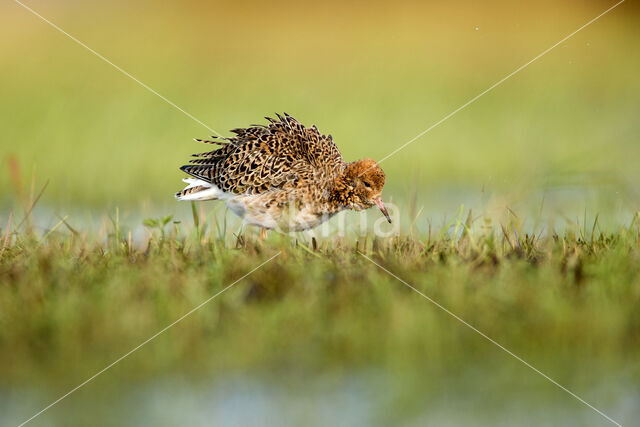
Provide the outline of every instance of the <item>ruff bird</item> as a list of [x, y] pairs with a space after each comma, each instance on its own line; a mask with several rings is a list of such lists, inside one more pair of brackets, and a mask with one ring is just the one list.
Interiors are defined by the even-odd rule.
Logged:
[[268, 229], [279, 229], [283, 231], [300, 231], [313, 228], [344, 209], [363, 210], [377, 205], [390, 223], [391, 219], [380, 197], [385, 183], [385, 173], [373, 159], [363, 159], [349, 163], [345, 162], [331, 136], [321, 134], [315, 126], [306, 127], [285, 112], [276, 119], [266, 117], [269, 123], [230, 130], [235, 136], [230, 138], [214, 137], [210, 140], [196, 139], [196, 141], [220, 146], [214, 150], [192, 155], [193, 159], [179, 169], [192, 177], [183, 179], [188, 185], [174, 196], [179, 200], [224, 200], [231, 211], [248, 223]]

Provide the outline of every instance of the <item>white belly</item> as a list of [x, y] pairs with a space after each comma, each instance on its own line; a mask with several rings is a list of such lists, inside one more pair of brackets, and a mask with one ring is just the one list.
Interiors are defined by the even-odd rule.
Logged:
[[284, 232], [295, 231], [301, 231], [313, 228], [319, 225], [334, 215], [318, 214], [309, 207], [304, 207], [301, 209], [296, 209], [289, 207], [282, 208], [274, 205], [267, 208], [262, 198], [254, 196], [239, 196], [231, 199], [227, 200], [227, 205], [232, 212], [241, 218], [247, 223], [269, 229], [277, 229]]

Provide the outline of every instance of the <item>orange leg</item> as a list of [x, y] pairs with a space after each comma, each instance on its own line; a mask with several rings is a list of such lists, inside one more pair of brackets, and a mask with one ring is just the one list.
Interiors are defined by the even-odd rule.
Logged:
[[259, 236], [259, 241], [262, 242], [262, 240], [266, 238], [267, 234], [267, 229], [265, 228], [261, 228], [260, 237]]

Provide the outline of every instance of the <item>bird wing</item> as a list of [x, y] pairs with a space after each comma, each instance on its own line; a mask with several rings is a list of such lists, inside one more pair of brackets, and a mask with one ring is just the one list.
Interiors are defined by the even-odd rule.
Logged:
[[189, 165], [183, 165], [180, 169], [194, 177], [214, 184], [223, 191], [238, 194], [257, 194], [276, 189], [294, 188], [302, 183], [318, 182], [324, 179], [332, 179], [344, 169], [344, 161], [331, 136], [321, 134], [315, 126], [307, 128], [285, 112], [283, 117], [278, 114], [277, 119], [267, 118], [269, 125], [257, 125], [231, 130], [236, 136], [229, 138], [219, 138], [215, 137], [211, 140], [196, 140], [202, 142], [220, 145], [220, 148], [207, 152], [195, 154]]

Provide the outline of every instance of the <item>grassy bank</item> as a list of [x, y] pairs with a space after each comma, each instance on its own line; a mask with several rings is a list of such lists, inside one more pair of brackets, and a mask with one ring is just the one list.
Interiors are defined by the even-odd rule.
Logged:
[[396, 373], [420, 395], [455, 373], [477, 365], [516, 384], [521, 380], [549, 394], [558, 392], [548, 383], [363, 257], [363, 253], [562, 383], [583, 390], [618, 376], [640, 379], [636, 355], [640, 348], [640, 251], [637, 220], [613, 234], [598, 233], [596, 226], [540, 237], [519, 234], [517, 229], [485, 224], [481, 230], [469, 231], [462, 222], [455, 233], [435, 230], [432, 236], [402, 235], [386, 239], [364, 236], [356, 240], [334, 238], [316, 241], [274, 234], [260, 244], [252, 234], [227, 236], [167, 222], [166, 226], [148, 221], [148, 241], [133, 243], [125, 230], [113, 225], [105, 242], [63, 225], [45, 236], [26, 229], [12, 234], [4, 227], [0, 263], [0, 376], [3, 386], [14, 387], [36, 384], [58, 390], [77, 384], [273, 256], [277, 256], [105, 374], [102, 383], [137, 380], [173, 373], [200, 378], [236, 372], [252, 375], [336, 373], [378, 369]]

